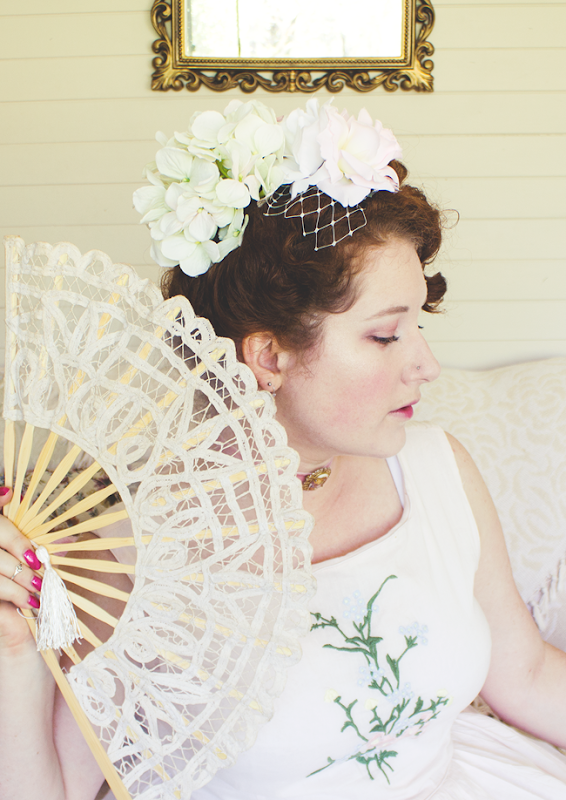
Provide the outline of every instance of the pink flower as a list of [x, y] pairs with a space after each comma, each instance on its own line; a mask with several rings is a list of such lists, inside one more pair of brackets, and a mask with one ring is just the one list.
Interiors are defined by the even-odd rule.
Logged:
[[397, 174], [388, 164], [393, 160], [401, 157], [401, 148], [390, 130], [384, 128], [377, 119], [374, 123], [366, 110], [360, 111], [357, 119], [345, 111], [340, 114], [328, 103], [319, 109], [317, 99], [311, 99], [307, 104], [307, 111], [297, 110], [292, 112], [284, 123], [288, 150], [288, 157], [285, 165], [293, 183], [293, 196], [310, 186], [314, 185], [344, 206], [358, 205], [372, 190], [397, 191], [399, 183]]
[[401, 149], [391, 131], [384, 128], [378, 119], [373, 123], [366, 109], [361, 109], [357, 121], [353, 116], [347, 117], [346, 112], [339, 114], [333, 107], [327, 107], [328, 125], [318, 136], [320, 149], [329, 178], [318, 184], [319, 188], [344, 205], [356, 205], [372, 190], [397, 191], [399, 183], [398, 177], [393, 169], [388, 166], [391, 161], [401, 157]]

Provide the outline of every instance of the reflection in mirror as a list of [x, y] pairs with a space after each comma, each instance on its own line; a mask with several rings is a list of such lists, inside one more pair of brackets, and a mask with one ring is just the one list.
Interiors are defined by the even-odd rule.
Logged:
[[187, 89], [194, 92], [202, 86], [217, 91], [239, 88], [249, 93], [260, 87], [271, 92], [292, 91], [313, 92], [321, 88], [335, 93], [347, 86], [366, 93], [382, 85], [389, 92], [397, 89], [431, 91], [433, 84], [431, 55], [435, 50], [427, 39], [434, 25], [434, 12], [431, 0], [358, 0], [352, 4], [339, 0], [286, 0], [276, 3], [271, 0], [153, 0], [152, 23], [159, 36], [152, 46], [157, 56], [153, 61], [152, 90]]
[[358, 0], [354, 7], [349, 7], [341, 0], [288, 0], [283, 4], [275, 4], [270, 0], [184, 0], [184, 55], [200, 57], [291, 59], [316, 59], [370, 57], [393, 58], [402, 56], [403, 12], [404, 0]]

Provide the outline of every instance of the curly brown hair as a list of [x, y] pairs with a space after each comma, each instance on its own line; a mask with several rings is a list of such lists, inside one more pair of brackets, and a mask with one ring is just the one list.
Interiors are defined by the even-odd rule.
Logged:
[[[316, 343], [319, 326], [325, 315], [347, 310], [356, 299], [355, 276], [363, 267], [361, 256], [369, 248], [382, 246], [391, 239], [409, 240], [415, 247], [423, 268], [432, 262], [440, 249], [442, 234], [442, 215], [439, 209], [430, 203], [422, 191], [404, 183], [408, 170], [399, 162], [392, 162], [401, 183], [399, 192], [377, 191], [361, 202], [368, 224], [334, 246], [315, 250], [315, 235], [304, 236], [300, 217], [288, 218], [265, 215], [266, 207], [253, 202], [247, 209], [249, 220], [241, 245], [201, 276], [189, 277], [176, 266], [163, 276], [162, 289], [165, 298], [181, 294], [189, 299], [197, 315], [205, 317], [211, 322], [217, 335], [232, 338], [238, 347], [245, 337], [253, 333], [270, 332], [282, 347], [299, 354], [307, 351]], [[435, 312], [446, 291], [446, 281], [440, 273], [425, 277], [428, 291], [424, 311]], [[322, 214], [322, 223], [329, 221], [330, 209]]]

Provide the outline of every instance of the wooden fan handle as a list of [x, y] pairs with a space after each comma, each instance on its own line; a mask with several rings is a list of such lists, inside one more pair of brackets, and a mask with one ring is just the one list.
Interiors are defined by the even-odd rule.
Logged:
[[[58, 686], [80, 730], [95, 759], [117, 800], [132, 800], [131, 796], [125, 787], [115, 768], [94, 731], [91, 724], [73, 692], [59, 664], [58, 659], [52, 650], [40, 651]], [[36, 626], [34, 617], [26, 617], [32, 634], [36, 637]]]

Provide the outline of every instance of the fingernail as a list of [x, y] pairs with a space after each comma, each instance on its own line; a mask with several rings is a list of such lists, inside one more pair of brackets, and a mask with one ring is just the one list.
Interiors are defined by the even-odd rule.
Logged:
[[33, 607], [33, 608], [38, 609], [40, 608], [40, 604], [39, 600], [35, 597], [31, 595], [30, 595], [28, 599], [28, 604]]
[[34, 576], [31, 580], [31, 582], [33, 586], [38, 592], [41, 591], [42, 584], [42, 580], [39, 576]]
[[34, 570], [39, 570], [41, 567], [41, 563], [37, 557], [34, 551], [30, 549], [23, 553], [23, 557], [27, 564]]
[[1, 487], [0, 490], [0, 496], [3, 496], [9, 493], [10, 489], [10, 487]]

